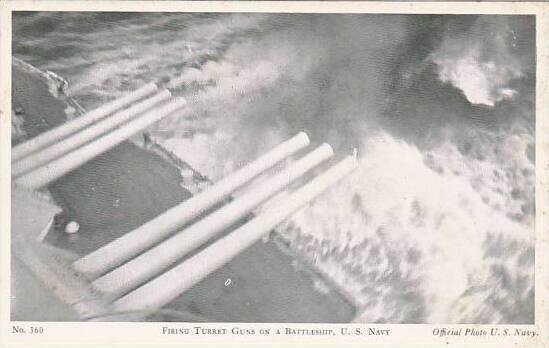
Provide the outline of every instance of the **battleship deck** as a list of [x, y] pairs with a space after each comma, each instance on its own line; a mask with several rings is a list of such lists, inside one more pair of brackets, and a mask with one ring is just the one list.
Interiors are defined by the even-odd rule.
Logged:
[[[145, 150], [127, 141], [63, 177], [49, 186], [49, 191], [68, 219], [79, 221], [81, 228], [77, 235], [59, 234], [48, 237], [47, 242], [80, 255], [84, 255], [140, 225], [192, 195], [180, 185], [181, 177], [178, 169], [155, 153]], [[258, 242], [220, 269], [166, 306], [170, 310], [182, 314], [181, 319], [187, 314], [193, 320], [197, 318], [207, 321], [268, 322], [347, 322], [353, 319], [354, 308], [342, 295], [329, 286], [317, 286], [323, 282], [314, 271], [303, 265], [291, 255], [282, 251], [273, 241]], [[14, 67], [12, 87], [14, 105], [24, 109], [24, 128], [29, 138], [65, 121], [64, 103], [48, 93], [46, 83], [35, 74]], [[26, 288], [25, 284], [16, 284], [16, 290]]]

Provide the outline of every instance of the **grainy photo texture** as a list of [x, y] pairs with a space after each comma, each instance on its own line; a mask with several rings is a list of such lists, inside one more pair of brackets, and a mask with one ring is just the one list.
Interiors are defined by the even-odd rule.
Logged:
[[14, 12], [12, 54], [12, 320], [343, 323], [534, 324], [535, 120], [536, 45], [534, 15], [457, 15], [67, 12]]

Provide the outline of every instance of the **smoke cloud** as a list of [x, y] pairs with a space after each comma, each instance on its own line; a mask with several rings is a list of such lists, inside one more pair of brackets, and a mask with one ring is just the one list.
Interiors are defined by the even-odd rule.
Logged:
[[510, 25], [508, 18], [502, 17], [479, 17], [471, 27], [464, 32], [452, 32], [445, 34], [440, 47], [430, 55], [430, 60], [437, 64], [439, 77], [441, 81], [449, 83], [462, 91], [469, 102], [493, 107], [499, 101], [513, 98], [517, 95], [518, 91], [512, 87], [512, 82], [524, 76], [524, 66], [526, 62], [522, 58], [523, 53], [517, 49], [517, 29]]

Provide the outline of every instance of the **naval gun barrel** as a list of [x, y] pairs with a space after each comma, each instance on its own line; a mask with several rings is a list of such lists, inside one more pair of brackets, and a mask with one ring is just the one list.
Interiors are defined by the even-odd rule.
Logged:
[[236, 190], [263, 172], [309, 144], [310, 140], [306, 133], [300, 131], [297, 135], [277, 146], [261, 157], [225, 177], [215, 184], [187, 200], [177, 205], [132, 231], [127, 233], [102, 247], [74, 262], [72, 267], [79, 272], [83, 273], [92, 278], [101, 275], [125, 262], [149, 248], [161, 240], [169, 236], [198, 216], [225, 199]]
[[98, 108], [86, 113], [83, 115], [45, 132], [16, 146], [11, 149], [11, 158], [12, 162], [16, 161], [28, 155], [60, 140], [72, 134], [105, 117], [131, 103], [151, 94], [158, 89], [156, 83], [150, 83], [122, 97], [107, 103]]
[[108, 133], [85, 145], [71, 152], [19, 177], [14, 181], [17, 185], [25, 187], [29, 189], [38, 189], [45, 186], [106, 151], [121, 143], [134, 134], [158, 121], [173, 112], [185, 106], [186, 102], [184, 99], [178, 98], [164, 104], [157, 109], [154, 109]]
[[272, 177], [264, 181], [260, 186], [249, 191], [223, 207], [188, 227], [144, 253], [133, 259], [94, 281], [92, 285], [95, 289], [112, 298], [116, 298], [158, 274], [185, 256], [228, 228], [247, 215], [260, 204], [301, 177], [307, 172], [333, 155], [333, 151], [330, 145], [324, 144]]
[[117, 112], [111, 116], [103, 119], [56, 143], [51, 145], [40, 151], [37, 151], [12, 164], [12, 176], [17, 177], [69, 152], [107, 132], [141, 114], [153, 106], [168, 99], [171, 95], [170, 91], [165, 90], [153, 96], [143, 100], [127, 109]]
[[112, 304], [117, 311], [154, 310], [158, 309], [169, 303], [213, 272], [224, 265], [247, 248], [255, 243], [289, 216], [348, 174], [357, 167], [357, 161], [355, 157], [349, 156], [285, 198], [276, 208], [270, 209], [260, 214], [247, 223], [180, 264], [117, 300]]

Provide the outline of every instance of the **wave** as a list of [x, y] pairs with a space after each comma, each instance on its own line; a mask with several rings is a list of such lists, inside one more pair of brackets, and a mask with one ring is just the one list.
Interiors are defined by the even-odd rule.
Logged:
[[[480, 163], [461, 154], [455, 144], [448, 143], [436, 150], [422, 153], [417, 148], [386, 134], [365, 141], [359, 169], [351, 178], [330, 191], [278, 229], [294, 247], [306, 254], [317, 266], [353, 295], [362, 311], [358, 321], [370, 322], [441, 323], [524, 323], [533, 320], [533, 253], [534, 247], [532, 198], [534, 183], [534, 167], [524, 154], [517, 155], [516, 146], [523, 149], [532, 141], [531, 137], [516, 138], [497, 145], [514, 154], [508, 167], [503, 167], [499, 159], [488, 158]], [[486, 155], [495, 148], [482, 151]]]

